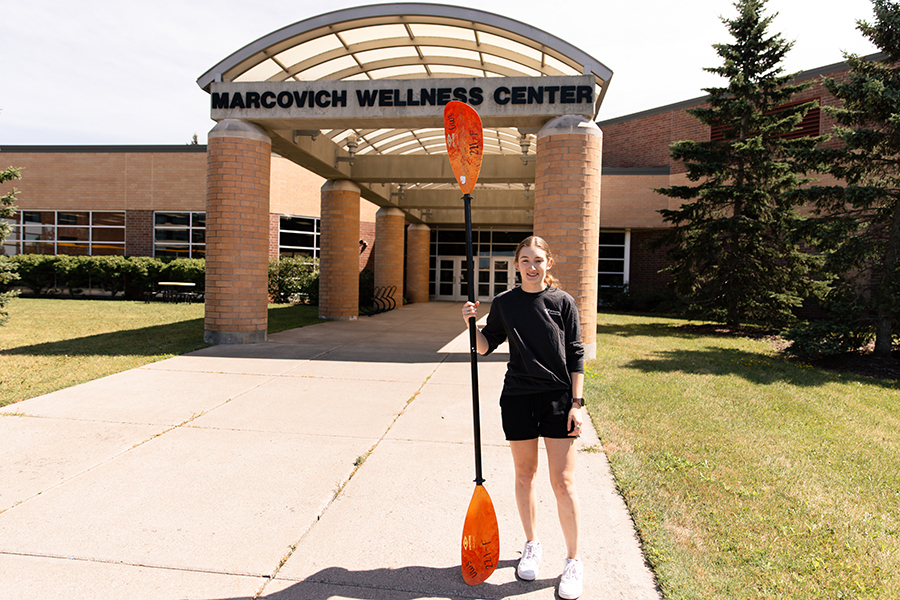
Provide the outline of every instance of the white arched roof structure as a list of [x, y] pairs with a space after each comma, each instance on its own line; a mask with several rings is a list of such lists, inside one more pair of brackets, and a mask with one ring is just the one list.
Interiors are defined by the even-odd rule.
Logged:
[[[215, 82], [357, 81], [362, 80], [574, 76], [593, 75], [595, 118], [612, 76], [612, 71], [595, 59], [561, 39], [529, 25], [488, 12], [445, 5], [417, 3], [396, 3], [364, 6], [332, 12], [301, 21], [260, 38], [221, 61], [198, 79], [198, 86], [208, 91]], [[446, 154], [442, 128], [344, 128], [322, 129], [321, 135], [342, 148], [349, 137], [357, 141], [355, 156], [394, 156]], [[520, 156], [534, 149], [534, 129], [501, 126], [484, 128], [485, 154]], [[390, 183], [422, 188], [453, 187], [448, 182], [394, 181]], [[509, 189], [509, 184], [494, 182], [483, 185]], [[513, 181], [514, 188], [523, 189], [521, 175]]]

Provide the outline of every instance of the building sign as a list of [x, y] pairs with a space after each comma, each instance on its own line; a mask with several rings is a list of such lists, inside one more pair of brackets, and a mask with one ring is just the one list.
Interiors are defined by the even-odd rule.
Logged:
[[215, 83], [211, 85], [211, 116], [213, 120], [242, 119], [277, 126], [277, 122], [285, 120], [310, 126], [334, 128], [339, 120], [370, 121], [381, 126], [421, 126], [423, 121], [442, 117], [442, 107], [452, 100], [464, 101], [476, 108], [486, 125], [496, 125], [509, 121], [519, 125], [530, 118], [542, 121], [564, 114], [578, 114], [593, 118], [595, 101], [594, 76], [589, 75], [572, 77], [432, 79], [358, 81], [307, 81], [232, 83]]

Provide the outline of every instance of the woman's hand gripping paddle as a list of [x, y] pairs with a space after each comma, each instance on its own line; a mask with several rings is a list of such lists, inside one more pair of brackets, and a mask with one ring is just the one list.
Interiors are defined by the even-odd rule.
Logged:
[[[463, 578], [468, 585], [477, 585], [485, 581], [494, 571], [499, 561], [499, 529], [495, 511], [489, 495], [483, 485], [481, 462], [480, 425], [480, 415], [478, 393], [476, 336], [475, 317], [471, 317], [469, 322], [476, 474], [476, 486], [468, 508], [463, 530], [461, 555]], [[471, 192], [475, 185], [481, 168], [483, 151], [483, 130], [481, 120], [476, 111], [467, 104], [452, 100], [444, 109], [444, 128], [449, 159], [455, 176], [464, 195], [467, 247], [468, 279], [468, 301], [475, 302], [475, 283], [472, 243], [471, 208]]]

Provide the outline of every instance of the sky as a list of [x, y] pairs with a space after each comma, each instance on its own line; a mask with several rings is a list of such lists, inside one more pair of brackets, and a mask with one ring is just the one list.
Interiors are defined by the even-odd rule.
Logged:
[[[251, 0], [31, 0], [6, 3], [0, 27], [0, 152], [4, 145], [58, 145], [187, 144], [195, 133], [202, 144], [212, 126], [208, 94], [200, 89], [195, 80], [219, 61], [262, 36], [299, 21], [331, 11], [368, 4], [363, 1]], [[453, 4], [499, 14], [543, 30], [571, 44], [607, 66], [615, 73], [597, 119], [605, 120], [704, 96], [703, 88], [721, 85], [722, 80], [702, 69], [722, 64], [711, 45], [732, 41], [720, 18], [735, 18], [733, 0], [565, 0], [554, 2], [531, 0], [477, 0]], [[843, 0], [824, 6], [820, 0], [768, 0], [765, 15], [778, 13], [769, 31], [795, 43], [782, 65], [789, 74], [842, 62], [845, 52], [864, 55], [878, 51], [856, 28], [856, 20], [873, 21], [871, 0]]]

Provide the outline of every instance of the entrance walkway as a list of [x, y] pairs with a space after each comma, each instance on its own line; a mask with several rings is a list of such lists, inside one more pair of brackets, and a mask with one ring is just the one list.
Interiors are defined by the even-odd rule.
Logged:
[[[503, 353], [479, 361], [484, 475], [500, 521], [501, 565], [487, 582], [473, 589], [463, 582], [459, 568], [461, 528], [474, 483], [468, 344], [457, 304], [416, 304], [355, 322], [327, 322], [270, 336], [266, 344], [215, 346], [0, 409], [0, 429], [4, 458], [0, 468], [0, 599], [123, 600], [268, 598], [274, 600], [477, 598], [553, 599], [565, 552], [543, 463], [538, 494], [544, 553], [541, 577], [537, 582], [517, 582], [514, 568], [524, 542], [514, 502], [511, 459], [501, 433], [496, 403], [507, 358]], [[582, 437], [577, 479], [583, 506], [583, 556], [586, 566], [585, 599], [659, 599], [652, 576], [645, 565], [627, 510], [617, 493], [603, 452], [592, 428]]]

